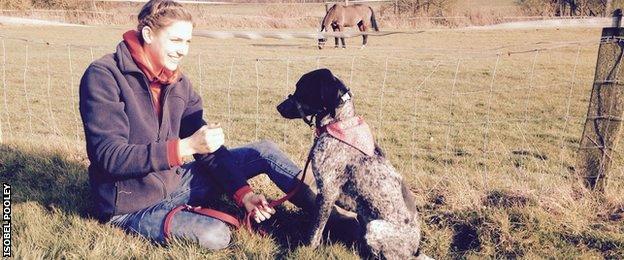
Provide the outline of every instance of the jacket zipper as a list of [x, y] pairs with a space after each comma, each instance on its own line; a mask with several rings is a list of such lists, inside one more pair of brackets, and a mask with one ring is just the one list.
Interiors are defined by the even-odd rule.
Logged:
[[[170, 85], [166, 86], [164, 94], [161, 101], [162, 105], [162, 111], [161, 109], [163, 116], [162, 120], [160, 123], [158, 133], [158, 139], [160, 139], [160, 137], [161, 129], [165, 127], [165, 118], [167, 114], [166, 111], [167, 105], [166, 101], [171, 88], [172, 88], [172, 84], [168, 84]], [[167, 138], [167, 136], [164, 137]]]
[[[165, 88], [165, 92], [161, 101], [162, 106], [162, 110], [161, 111], [163, 115], [162, 121], [160, 122], [158, 131], [157, 142], [161, 140], [160, 139], [161, 130], [164, 126], [166, 113], [165, 114], [166, 101], [168, 94], [169, 93], [171, 88], [171, 84]], [[166, 200], [167, 196], [167, 193], [166, 186], [163, 180], [157, 175], [155, 175], [161, 182], [163, 186], [163, 196]], [[152, 107], [154, 107], [153, 104]], [[151, 94], [151, 89], [150, 92]]]
[[143, 80], [147, 87], [147, 91], [149, 96], [149, 101], [152, 113], [153, 118], [156, 123], [157, 131], [157, 140], [155, 141], [159, 142], [160, 140], [160, 126], [157, 113], [156, 114], [156, 110], [154, 106], [154, 97], [151, 91], [151, 86], [148, 79], [147, 78], [144, 74], [140, 73], [141, 76]]
[[[144, 74], [141, 74], [143, 79], [147, 86], [147, 90], [149, 94], [151, 107], [152, 109], [152, 114], [158, 127], [157, 134], [157, 140], [155, 141], [159, 142], [161, 138], [160, 137], [161, 130], [162, 126], [162, 122], [159, 123], [158, 116], [155, 109], [153, 99], [153, 95], [151, 91], [151, 87], [149, 82]], [[160, 181], [162, 185], [163, 199], [167, 199], [167, 191], [165, 183], [160, 176], [158, 176], [157, 171], [154, 176]], [[164, 108], [166, 103], [165, 102], [167, 96], [169, 92], [171, 87], [167, 87], [163, 96], [163, 98], [161, 101], [163, 106], [162, 110], [163, 114], [163, 118], [165, 114]]]
[[155, 120], [156, 124], [158, 128], [157, 133], [157, 141], [158, 143], [161, 139], [160, 135], [163, 125], [165, 112], [166, 100], [171, 88], [171, 84], [170, 84], [165, 88], [165, 92], [161, 101], [162, 107], [163, 118], [161, 122], [159, 124], [159, 121], [158, 116], [156, 112], [156, 108], [154, 106], [154, 97], [151, 91], [151, 86], [145, 75], [142, 74], [143, 79], [147, 86], [147, 89], [149, 94], [151, 107], [152, 109], [152, 114]]

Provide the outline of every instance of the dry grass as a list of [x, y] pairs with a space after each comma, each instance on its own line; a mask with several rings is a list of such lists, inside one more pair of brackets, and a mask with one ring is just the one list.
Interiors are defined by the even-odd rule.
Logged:
[[[382, 30], [437, 28], [452, 28], [479, 25], [489, 25], [515, 21], [545, 19], [554, 16], [554, 7], [540, 0], [532, 0], [521, 4], [514, 0], [499, 0], [494, 2], [485, 0], [465, 0], [460, 1], [447, 1], [440, 7], [433, 7], [427, 12], [415, 12], [408, 10], [396, 13], [394, 3], [369, 3], [377, 13], [377, 18]], [[233, 28], [242, 29], [281, 29], [318, 28], [325, 13], [325, 5], [321, 3], [306, 3], [269, 1], [265, 3], [251, 3], [242, 1], [235, 4], [219, 5], [186, 5], [192, 12], [198, 24], [203, 27], [213, 29]], [[99, 2], [68, 0], [40, 1], [11, 0], [0, 3], [0, 15], [45, 19], [71, 23], [94, 25], [132, 25], [136, 23], [136, 14], [141, 7], [142, 3], [120, 2]], [[613, 2], [614, 9], [624, 7], [624, 1], [618, 0]], [[410, 1], [399, 1], [408, 9]]]
[[[593, 76], [600, 31], [595, 29], [556, 30], [476, 31], [437, 31], [372, 38], [367, 49], [316, 50], [312, 41], [194, 39], [184, 70], [204, 99], [206, 118], [224, 124], [230, 147], [263, 138], [274, 140], [302, 166], [313, 132], [300, 122], [287, 122], [276, 115], [275, 106], [289, 92], [300, 75], [318, 66], [331, 68], [354, 90], [358, 110], [374, 128], [375, 137], [418, 196], [424, 233], [423, 252], [438, 258], [624, 258], [624, 225], [622, 221], [624, 166], [620, 143], [607, 193], [603, 196], [593, 196], [578, 185], [573, 170]], [[4, 140], [0, 148], [0, 172], [3, 181], [12, 183], [14, 196], [15, 253], [20, 258], [102, 258], [110, 256], [145, 258], [290, 258], [297, 259], [356, 258], [354, 251], [339, 244], [331, 244], [317, 250], [296, 246], [307, 222], [305, 215], [288, 206], [281, 209], [275, 221], [280, 225], [272, 239], [252, 236], [239, 231], [230, 249], [217, 252], [204, 250], [191, 243], [181, 241], [169, 247], [155, 246], [144, 240], [86, 218], [88, 206], [86, 167], [80, 122], [75, 118], [77, 81], [91, 59], [112, 51], [124, 30], [107, 27], [75, 28], [1, 27], [5, 37], [45, 40], [51, 45], [4, 39], [6, 54], [6, 109], [4, 99], [0, 99], [0, 119]], [[280, 193], [263, 177], [253, 181], [254, 185], [274, 198]], [[349, 46], [358, 46], [360, 39], [348, 39]], [[75, 46], [57, 45], [69, 42]]]
[[[325, 13], [325, 5], [321, 3], [309, 3], [305, 4], [289, 3], [261, 3], [257, 4], [247, 3], [242, 3], [237, 5], [185, 5], [191, 10], [200, 26], [213, 29], [234, 28], [246, 29], [253, 28], [273, 29], [312, 28], [318, 29], [321, 20]], [[400, 14], [395, 14], [393, 4], [387, 3], [369, 3], [377, 13], [377, 18], [382, 30], [399, 29], [412, 29], [450, 27], [462, 27], [468, 25], [481, 25], [492, 24], [509, 21], [506, 17], [525, 16], [513, 0], [498, 1], [494, 4], [490, 1], [472, 0], [470, 1], [453, 1], [442, 9], [425, 13], [413, 13], [407, 12]], [[136, 15], [142, 3], [132, 3], [90, 2], [67, 0], [59, 0], [50, 2], [47, 6], [33, 5], [26, 1], [12, 0], [0, 5], [0, 15], [4, 15], [54, 20], [64, 22], [95, 25], [131, 25], [135, 23]]]

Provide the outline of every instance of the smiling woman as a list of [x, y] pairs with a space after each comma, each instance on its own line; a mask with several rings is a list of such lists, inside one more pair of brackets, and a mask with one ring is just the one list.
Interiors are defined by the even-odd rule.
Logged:
[[190, 39], [191, 41], [193, 25], [189, 22], [185, 21], [175, 21], [170, 25], [157, 31], [155, 31], [149, 27], [144, 27], [141, 32], [143, 40], [149, 55], [155, 62], [154, 66], [158, 67], [159, 66], [171, 71], [175, 71], [178, 67], [183, 57], [188, 54]]
[[179, 5], [171, 4], [169, 7], [168, 3], [175, 3], [164, 1], [150, 1], [142, 9], [138, 17], [139, 21], [137, 29], [141, 36], [140, 38], [141, 42], [146, 49], [152, 60], [156, 62], [155, 66], [163, 67], [171, 71], [175, 71], [181, 60], [188, 52], [194, 25], [191, 14]]
[[[80, 85], [80, 111], [84, 127], [89, 167], [89, 179], [96, 216], [102, 221], [107, 222], [160, 243], [171, 237], [190, 239], [207, 248], [214, 249], [224, 248], [229, 244], [230, 230], [221, 219], [196, 213], [195, 206], [206, 206], [208, 200], [218, 198], [223, 190], [240, 206], [245, 208], [259, 222], [270, 218], [274, 211], [263, 196], [253, 192], [246, 180], [264, 172], [283, 191], [290, 191], [297, 182], [297, 175], [302, 171], [274, 144], [266, 140], [231, 149], [224, 147], [224, 134], [218, 123], [207, 125], [203, 118], [202, 100], [192, 87], [190, 81], [181, 71], [180, 66], [183, 59], [188, 53], [194, 25], [191, 14], [178, 3], [171, 0], [151, 0], [145, 4], [138, 16], [138, 27], [123, 34], [123, 41], [118, 44], [115, 53], [106, 55], [90, 64], [83, 76]], [[306, 186], [290, 199], [295, 205], [312, 205], [316, 195]], [[195, 160], [184, 161], [192, 156]]]

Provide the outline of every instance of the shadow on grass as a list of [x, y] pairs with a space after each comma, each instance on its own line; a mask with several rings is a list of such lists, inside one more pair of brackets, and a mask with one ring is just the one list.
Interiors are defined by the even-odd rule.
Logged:
[[[75, 214], [85, 218], [92, 218], [87, 165], [81, 162], [69, 160], [67, 152], [61, 151], [39, 150], [35, 147], [31, 147], [9, 144], [0, 144], [0, 172], [1, 182], [10, 184], [12, 189], [12, 203], [35, 202], [51, 211], [60, 210], [69, 214]], [[280, 205], [275, 216], [265, 223], [257, 226], [265, 230], [274, 238], [280, 247], [292, 250], [304, 244], [311, 222], [311, 216], [298, 210], [291, 210]], [[229, 201], [220, 198], [213, 201], [208, 202], [209, 206], [237, 215], [242, 218], [242, 210]]]
[[67, 155], [60, 151], [37, 151], [37, 148], [26, 148], [14, 145], [0, 144], [0, 174], [2, 181], [11, 185], [13, 203], [32, 201], [37, 202], [49, 210], [60, 209], [68, 213], [78, 214], [83, 217], [89, 217], [89, 198], [88, 177], [86, 165], [65, 159]]
[[258, 226], [262, 229], [268, 232], [278, 243], [281, 247], [293, 250], [297, 247], [305, 245], [307, 240], [307, 236], [309, 232], [309, 228], [311, 224], [311, 216], [301, 211], [290, 210], [280, 205], [276, 210], [275, 215], [268, 221]]
[[[280, 205], [275, 208], [276, 212], [270, 219], [259, 223], [252, 222], [252, 229], [255, 235], [261, 236], [266, 235], [272, 237], [281, 249], [279, 253], [287, 254], [302, 246], [306, 246], [312, 222], [312, 215], [304, 211], [291, 207]], [[222, 211], [229, 214], [235, 215], [241, 222], [245, 216], [245, 212], [230, 201], [228, 201], [225, 195], [218, 199], [210, 200], [203, 206]], [[323, 243], [326, 245], [338, 244], [343, 245], [347, 248], [357, 248], [358, 244], [353, 238], [345, 234], [336, 234], [329, 232], [327, 228], [324, 233], [324, 239]], [[367, 252], [359, 252], [363, 255]], [[286, 255], [281, 256], [286, 258]]]
[[[312, 226], [313, 216], [306, 212], [299, 210], [291, 210], [279, 205], [275, 214], [271, 219], [260, 225], [261, 228], [271, 234], [271, 235], [283, 250], [280, 252], [286, 254], [290, 252], [294, 252], [299, 248], [303, 246], [307, 246], [307, 242], [309, 238], [310, 228]], [[359, 255], [360, 258], [367, 259], [371, 257], [369, 252], [362, 247], [362, 241], [357, 241], [357, 238], [352, 237], [351, 232], [336, 233], [332, 233], [333, 228], [326, 226], [323, 236], [323, 242], [324, 246], [338, 245], [342, 245], [348, 250], [352, 250]], [[286, 255], [282, 255], [278, 258], [290, 258]]]

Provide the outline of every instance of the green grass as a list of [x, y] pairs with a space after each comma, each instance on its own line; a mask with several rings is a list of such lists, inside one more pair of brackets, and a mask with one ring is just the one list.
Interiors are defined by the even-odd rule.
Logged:
[[[183, 68], [204, 100], [206, 119], [224, 124], [229, 147], [260, 139], [274, 139], [299, 165], [303, 165], [313, 132], [299, 121], [284, 121], [275, 111], [275, 105], [292, 90], [297, 79], [304, 73], [317, 67], [328, 67], [343, 79], [354, 92], [357, 110], [373, 126], [375, 137], [417, 196], [423, 225], [423, 252], [436, 258], [624, 258], [624, 226], [621, 217], [624, 206], [624, 168], [621, 143], [617, 149], [608, 189], [604, 196], [593, 196], [580, 187], [573, 171], [593, 77], [600, 31], [595, 29], [478, 31], [437, 31], [372, 38], [367, 49], [358, 50], [360, 39], [347, 39], [347, 50], [326, 49], [319, 52], [310, 40], [222, 40], [195, 38]], [[225, 251], [211, 252], [183, 240], [164, 248], [90, 219], [86, 213], [89, 207], [85, 154], [77, 108], [76, 92], [79, 78], [91, 59], [112, 51], [124, 30], [104, 27], [76, 28], [2, 27], [6, 54], [6, 88], [1, 84], [0, 113], [3, 141], [0, 147], [0, 178], [13, 185], [14, 219], [14, 253], [20, 258], [103, 258], [109, 256], [145, 258], [284, 258], [292, 259], [356, 258], [355, 251], [337, 242], [314, 250], [298, 245], [309, 218], [289, 205], [280, 209], [274, 221], [277, 227], [272, 238], [264, 238], [237, 231], [232, 246]], [[265, 177], [253, 181], [255, 187], [274, 198], [280, 195]], [[20, 41], [15, 38], [45, 41], [51, 44]], [[75, 44], [69, 48], [61, 43]], [[5, 110], [4, 89], [7, 95]]]

